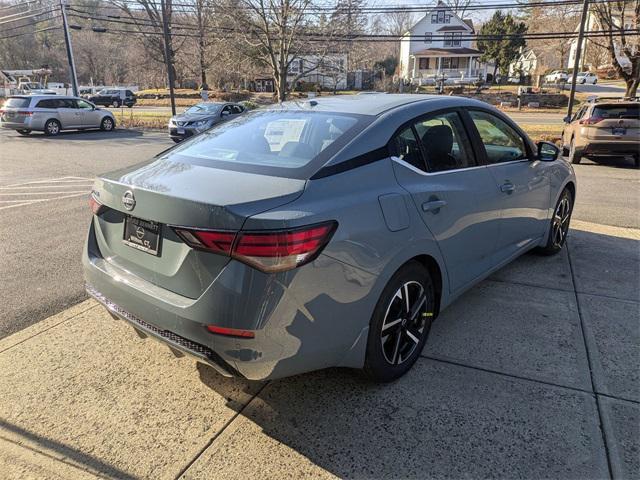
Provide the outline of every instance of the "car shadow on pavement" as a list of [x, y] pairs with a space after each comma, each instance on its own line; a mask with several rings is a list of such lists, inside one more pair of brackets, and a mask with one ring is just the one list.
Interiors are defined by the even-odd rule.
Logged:
[[591, 159], [592, 158], [583, 158], [580, 164], [586, 166], [590, 167], [595, 166], [606, 166], [614, 168], [631, 169], [636, 169], [633, 157], [623, 157], [599, 157]]
[[[607, 296], [614, 311], [619, 298], [629, 298], [638, 282], [638, 240], [575, 230], [570, 233], [570, 253], [547, 258], [531, 254], [521, 257], [491, 280], [484, 281], [453, 304], [458, 311], [437, 320], [447, 320], [458, 326], [448, 333], [458, 338], [466, 337], [469, 324], [501, 311], [488, 306], [498, 297], [507, 304], [512, 298], [536, 297], [521, 320], [516, 312], [508, 312], [489, 329], [474, 328], [476, 358], [485, 359], [513, 353], [520, 361], [508, 362], [511, 370], [477, 365], [476, 359], [465, 354], [464, 342], [448, 341], [453, 348], [444, 352], [445, 359], [429, 357], [429, 348], [406, 376], [390, 384], [373, 384], [357, 371], [334, 368], [269, 382], [246, 406], [230, 401], [230, 406], [240, 413], [233, 425], [213, 440], [217, 446], [207, 449], [186, 471], [185, 478], [204, 478], [214, 470], [219, 476], [252, 477], [259, 471], [262, 478], [276, 478], [286, 471], [294, 477], [307, 476], [315, 478], [331, 474], [344, 478], [423, 478], [427, 477], [558, 478], [604, 478], [609, 476], [596, 398], [591, 391], [586, 356], [574, 359], [571, 352], [585, 349], [579, 323], [586, 322], [587, 342], [598, 385], [608, 385], [609, 374], [635, 384], [639, 383], [634, 371], [638, 363], [637, 332], [632, 326], [638, 320], [622, 314], [602, 316], [587, 304], [583, 307], [588, 318], [581, 321], [575, 304], [567, 306], [565, 315], [553, 316], [557, 301], [576, 302], [586, 291]], [[539, 379], [532, 372], [555, 354], [587, 379], [585, 385], [573, 385], [569, 375]], [[202, 381], [211, 389], [221, 394], [227, 381], [205, 365], [197, 367]], [[512, 342], [526, 345], [526, 349], [507, 353], [503, 344]], [[535, 334], [535, 325], [554, 331], [548, 334]], [[535, 271], [531, 278], [524, 279], [525, 270]], [[531, 328], [519, 328], [522, 322], [531, 323]], [[609, 388], [610, 399], [616, 394], [614, 387]], [[559, 324], [570, 323], [570, 329]]]
[[[4, 420], [0, 419], [0, 439], [34, 451], [42, 455], [53, 458], [84, 470], [88, 469], [106, 475], [123, 480], [133, 480], [137, 478], [91, 455], [84, 453], [65, 444], [42, 436], [31, 432]], [[6, 430], [12, 434], [19, 436], [20, 439], [36, 445], [36, 447], [30, 447], [22, 442], [18, 442], [1, 434], [2, 430]]]
[[[125, 129], [118, 128], [110, 132], [98, 130], [68, 131], [64, 131], [55, 136], [49, 136], [39, 132], [33, 132], [27, 137], [22, 137], [36, 140], [57, 141], [84, 141], [133, 139], [138, 138], [144, 135], [144, 131], [140, 130]], [[16, 137], [20, 137], [22, 136], [16, 133]]]

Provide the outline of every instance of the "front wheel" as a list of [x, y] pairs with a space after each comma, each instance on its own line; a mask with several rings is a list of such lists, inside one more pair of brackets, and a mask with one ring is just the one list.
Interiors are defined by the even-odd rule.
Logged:
[[571, 193], [568, 188], [565, 188], [560, 196], [554, 211], [551, 221], [550, 229], [547, 242], [545, 246], [540, 248], [539, 252], [545, 255], [552, 255], [558, 253], [563, 247], [566, 241], [568, 231], [573, 207], [573, 199]]
[[364, 370], [371, 379], [378, 382], [387, 382], [397, 379], [409, 370], [418, 358], [425, 344], [435, 312], [435, 292], [432, 279], [428, 271], [420, 263], [412, 261], [404, 266], [394, 274], [383, 291], [375, 308], [371, 321], [368, 339]]
[[113, 101], [112, 106], [115, 108], [119, 108], [120, 106], [120, 102], [118, 100], [114, 100], [116, 101]]
[[100, 129], [104, 131], [111, 131], [115, 128], [115, 123], [112, 118], [108, 117], [104, 117], [106, 118], [103, 118], [100, 125]]

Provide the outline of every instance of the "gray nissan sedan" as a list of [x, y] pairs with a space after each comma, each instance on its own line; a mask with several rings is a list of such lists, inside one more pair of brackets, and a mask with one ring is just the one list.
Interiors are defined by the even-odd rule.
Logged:
[[181, 114], [173, 116], [169, 121], [168, 126], [169, 134], [172, 140], [177, 143], [187, 138], [202, 132], [223, 121], [231, 119], [245, 113], [245, 108], [241, 104], [229, 103], [207, 102], [197, 104], [190, 107]]
[[571, 165], [559, 158], [557, 146], [542, 142], [535, 145], [511, 119], [484, 103], [464, 98], [420, 95], [365, 95], [314, 99], [257, 110], [221, 124], [139, 165], [98, 178], [89, 201], [93, 214], [83, 258], [87, 290], [116, 317], [128, 321], [141, 335], [161, 339], [177, 354], [188, 353], [225, 375], [255, 380], [276, 378], [333, 366], [361, 368], [375, 381], [390, 381], [404, 374], [415, 362], [439, 313], [465, 290], [525, 252], [534, 248], [547, 255], [563, 249], [576, 193], [576, 180]]

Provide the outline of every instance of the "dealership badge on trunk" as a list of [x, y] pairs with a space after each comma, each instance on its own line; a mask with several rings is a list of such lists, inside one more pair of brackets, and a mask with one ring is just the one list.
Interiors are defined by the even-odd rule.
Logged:
[[130, 211], [133, 210], [136, 204], [135, 198], [133, 193], [131, 190], [127, 190], [124, 194], [122, 198], [122, 202], [125, 208], [126, 209]]

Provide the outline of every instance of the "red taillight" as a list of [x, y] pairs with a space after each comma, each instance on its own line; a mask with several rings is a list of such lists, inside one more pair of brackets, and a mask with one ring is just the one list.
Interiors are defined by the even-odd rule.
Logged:
[[254, 332], [249, 330], [245, 330], [208, 325], [206, 328], [209, 332], [221, 335], [234, 337], [245, 338], [254, 338], [255, 336]]
[[335, 221], [289, 230], [245, 232], [231, 232], [198, 230], [175, 228], [176, 233], [191, 247], [228, 255], [238, 260], [251, 265], [264, 272], [278, 272], [292, 269], [314, 260], [322, 249], [329, 241], [337, 226]]
[[579, 121], [579, 124], [584, 125], [593, 125], [603, 120], [603, 117], [592, 117], [582, 120]]
[[89, 197], [89, 204], [92, 214], [97, 215], [101, 213], [105, 207], [96, 199], [94, 193], [91, 193]]

